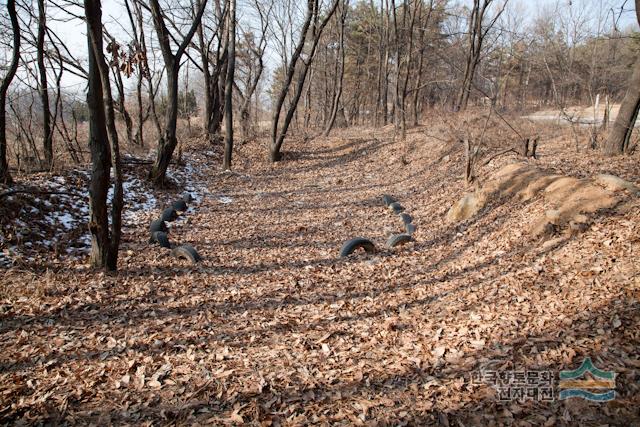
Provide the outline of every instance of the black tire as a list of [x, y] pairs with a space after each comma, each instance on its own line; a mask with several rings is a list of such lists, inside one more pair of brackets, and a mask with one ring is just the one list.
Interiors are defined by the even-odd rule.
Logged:
[[193, 196], [189, 193], [184, 193], [182, 196], [182, 200], [186, 203], [191, 203], [193, 200]]
[[172, 203], [172, 206], [176, 211], [183, 212], [187, 210], [187, 204], [184, 200], [180, 199], [178, 199]]
[[175, 221], [178, 217], [178, 215], [176, 211], [173, 207], [170, 207], [165, 209], [162, 213], [161, 218], [163, 221], [170, 222]]
[[402, 213], [401, 212], [400, 217], [402, 221], [405, 225], [408, 224], [412, 223], [413, 221], [412, 217], [408, 214], [406, 213]]
[[151, 235], [155, 232], [160, 231], [167, 233], [168, 231], [167, 225], [165, 223], [162, 219], [158, 219], [153, 221], [152, 221], [149, 228]]
[[171, 251], [172, 255], [176, 257], [188, 260], [195, 264], [201, 261], [203, 257], [201, 257], [193, 246], [189, 244], [185, 244], [175, 248]]
[[393, 202], [388, 206], [390, 210], [391, 210], [395, 213], [398, 214], [405, 210], [405, 209], [401, 204], [397, 202]]
[[375, 253], [376, 249], [374, 244], [371, 240], [361, 237], [357, 237], [346, 242], [342, 245], [340, 252], [340, 257], [345, 257], [351, 254], [359, 248], [363, 248], [367, 253]]
[[391, 204], [397, 201], [394, 197], [385, 194], [385, 195], [382, 196], [382, 198], [384, 205], [388, 207]]
[[166, 248], [171, 248], [171, 246], [167, 233], [162, 231], [154, 231], [151, 238], [152, 243], [158, 243], [161, 247]]
[[402, 233], [400, 234], [393, 235], [387, 240], [386, 247], [392, 249], [393, 248], [397, 246], [403, 245], [410, 242], [414, 240], [412, 236], [410, 234]]
[[409, 224], [405, 224], [405, 228], [406, 234], [412, 235], [417, 230], [417, 226], [411, 223], [407, 223]]

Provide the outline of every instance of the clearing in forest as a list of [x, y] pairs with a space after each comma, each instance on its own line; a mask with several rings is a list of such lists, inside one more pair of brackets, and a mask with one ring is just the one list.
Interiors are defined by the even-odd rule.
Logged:
[[[234, 172], [216, 172], [209, 166], [221, 156], [194, 146], [185, 151], [186, 166], [176, 166], [178, 178], [187, 171], [196, 200], [169, 232], [172, 240], [193, 244], [205, 259], [195, 266], [169, 256], [168, 251], [148, 243], [148, 224], [184, 187], [153, 193], [153, 199], [128, 200], [128, 206], [146, 206], [126, 217], [119, 272], [113, 276], [92, 272], [82, 260], [65, 254], [55, 259], [46, 253], [0, 271], [1, 296], [0, 307], [0, 417], [4, 422], [92, 424], [240, 424], [491, 425], [495, 424], [538, 425], [629, 425], [639, 421], [638, 369], [640, 272], [637, 261], [640, 231], [638, 198], [626, 189], [615, 192], [621, 203], [591, 213], [578, 233], [565, 224], [539, 235], [530, 233], [532, 225], [556, 207], [541, 194], [526, 200], [505, 193], [492, 198], [468, 220], [449, 222], [446, 215], [453, 204], [476, 187], [463, 184], [464, 165], [462, 147], [439, 142], [436, 129], [411, 129], [406, 142], [393, 141], [391, 130], [350, 129], [332, 137], [289, 143], [282, 162], [267, 165], [263, 145], [255, 143], [240, 145]], [[584, 179], [608, 172], [631, 181], [640, 175], [638, 154], [624, 158], [583, 157], [561, 138], [541, 139], [538, 159], [528, 159], [525, 166]], [[579, 399], [559, 400], [558, 372], [577, 368], [588, 356], [599, 369], [615, 372], [616, 400], [600, 403]], [[552, 380], [537, 379], [532, 389], [553, 388], [551, 395], [501, 401], [500, 391], [478, 373], [525, 371], [553, 374]], [[382, 204], [383, 193], [398, 198], [417, 226], [415, 241], [394, 249], [383, 248], [388, 235], [402, 231], [402, 221]], [[372, 239], [380, 250], [375, 254], [357, 253], [342, 259], [337, 256], [341, 243], [357, 235]], [[507, 164], [524, 161], [509, 153], [477, 168], [477, 188], [481, 188]]]

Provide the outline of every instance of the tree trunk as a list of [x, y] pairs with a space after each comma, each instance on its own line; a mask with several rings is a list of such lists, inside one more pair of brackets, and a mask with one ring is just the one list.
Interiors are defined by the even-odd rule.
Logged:
[[46, 28], [46, 13], [44, 0], [38, 0], [38, 23], [37, 42], [36, 46], [37, 52], [37, 60], [39, 75], [39, 92], [42, 105], [43, 121], [43, 148], [45, 160], [45, 168], [50, 169], [53, 164], [53, 133], [51, 127], [51, 117], [49, 101], [47, 75], [44, 57], [44, 44]]
[[419, 107], [419, 96], [420, 92], [421, 82], [423, 67], [424, 56], [422, 48], [419, 59], [418, 70], [415, 87], [414, 86], [413, 103], [413, 126], [419, 126], [419, 114], [420, 116]]
[[12, 59], [8, 69], [0, 85], [0, 183], [9, 184], [13, 183], [9, 170], [7, 159], [6, 121], [6, 99], [9, 86], [16, 73], [18, 67], [20, 54], [20, 28], [16, 11], [15, 0], [7, 0], [7, 7], [12, 25], [13, 39], [13, 48]]
[[146, 48], [144, 51], [142, 48], [138, 31], [143, 30], [141, 11], [138, 4], [134, 5], [136, 13], [136, 19], [130, 7], [129, 0], [125, 0], [124, 3], [133, 33], [134, 39], [134, 49], [136, 49], [136, 54], [141, 56], [142, 59], [138, 59], [137, 65], [136, 82], [136, 89], [137, 119], [136, 130], [133, 136], [133, 142], [140, 147], [144, 147], [144, 126], [145, 118], [142, 95], [143, 75], [146, 71], [148, 74], [148, 65], [146, 62]]
[[345, 24], [349, 2], [348, 0], [343, 0], [341, 7], [341, 13], [339, 27], [339, 65], [336, 77], [336, 89], [332, 104], [332, 107], [329, 119], [326, 127], [324, 131], [324, 137], [328, 136], [334, 125], [338, 111], [343, 88], [345, 57], [345, 48], [344, 44], [345, 40]]
[[118, 58], [114, 58], [114, 66], [112, 68], [118, 96], [118, 110], [121, 115], [124, 122], [127, 137], [127, 141], [130, 145], [134, 143], [133, 128], [133, 123], [130, 115], [126, 107], [125, 90], [119, 65]]
[[388, 103], [389, 69], [389, 50], [390, 38], [389, 34], [390, 14], [388, 0], [385, 0], [385, 13], [386, 21], [385, 42], [385, 48], [383, 74], [381, 93], [382, 99], [381, 98], [382, 108], [382, 122], [385, 127], [388, 123]]
[[419, 126], [419, 117], [420, 113], [419, 108], [419, 103], [420, 99], [419, 95], [421, 91], [422, 78], [424, 59], [426, 47], [424, 42], [425, 38], [425, 34], [430, 23], [431, 17], [433, 10], [433, 0], [429, 1], [429, 9], [424, 20], [420, 19], [420, 37], [418, 42], [420, 46], [419, 53], [419, 58], [417, 74], [415, 83], [412, 103], [413, 105], [413, 126]]
[[[409, 43], [405, 58], [406, 67], [406, 71], [400, 95], [401, 120], [400, 124], [401, 132], [401, 139], [406, 140], [406, 104], [408, 81], [409, 81], [412, 61], [414, 38], [414, 29], [417, 15], [422, 13], [422, 2], [419, 2], [410, 12], [410, 22], [408, 30]], [[406, 26], [406, 11], [403, 15], [403, 30]], [[409, 7], [409, 3], [405, 0], [403, 8], [405, 12]]]
[[472, 84], [475, 73], [475, 62], [473, 57], [469, 56], [466, 63], [465, 67], [465, 71], [461, 87], [456, 105], [453, 111], [464, 111], [467, 107]]
[[137, 128], [136, 133], [134, 138], [137, 145], [144, 148], [144, 122], [145, 120], [143, 110], [142, 87], [142, 73], [139, 69], [138, 72], [136, 87], [137, 111]]
[[[212, 53], [210, 49], [210, 43], [205, 35], [203, 25], [199, 25], [197, 30], [200, 58], [201, 56], [204, 90], [204, 106], [202, 114], [203, 119], [202, 126], [202, 130], [209, 142], [215, 141], [215, 135], [220, 131], [220, 126], [221, 116], [219, 112], [221, 106], [218, 98], [219, 94], [218, 82], [220, 73], [219, 68], [221, 64], [219, 52], [221, 47], [219, 45], [215, 60], [215, 65], [212, 60]], [[201, 0], [197, 0], [196, 4], [197, 8], [201, 6]], [[217, 11], [219, 16], [223, 13], [219, 7]], [[219, 34], [222, 28], [218, 28], [215, 34]], [[211, 69], [212, 64], [214, 68], [213, 73]], [[220, 27], [224, 26], [221, 23]]]
[[233, 146], [233, 113], [232, 98], [235, 67], [235, 51], [236, 5], [236, 0], [229, 0], [229, 14], [228, 37], [229, 42], [228, 46], [227, 67], [225, 90], [225, 148], [223, 164], [223, 170], [231, 170]]
[[[384, 28], [384, 14], [381, 7], [380, 14], [379, 28], [378, 30], [379, 42], [378, 46], [379, 50], [378, 58], [376, 88], [375, 110], [374, 115], [374, 127], [379, 127], [380, 120], [379, 122], [382, 97], [381, 95], [382, 89], [383, 58], [384, 58], [383, 50]], [[373, 0], [370, 0], [370, 6], [373, 16], [378, 12]]]
[[177, 145], [176, 133], [177, 129], [178, 103], [178, 70], [172, 66], [166, 68], [167, 82], [167, 104], [166, 108], [164, 128], [158, 142], [158, 147], [156, 155], [156, 159], [151, 169], [150, 178], [154, 185], [160, 187], [164, 186], [165, 176], [174, 151]]
[[[122, 203], [122, 193], [121, 178], [118, 186], [118, 168], [116, 168], [116, 184], [112, 214], [112, 232], [110, 234], [107, 201], [112, 161], [119, 160], [117, 152], [112, 154], [112, 148], [109, 143], [109, 135], [107, 127], [107, 119], [113, 127], [113, 105], [104, 97], [111, 98], [106, 93], [110, 86], [105, 87], [104, 82], [108, 80], [108, 69], [103, 57], [102, 40], [101, 7], [100, 0], [85, 0], [84, 5], [87, 27], [88, 51], [88, 90], [87, 101], [89, 112], [89, 124], [90, 130], [89, 143], [92, 161], [92, 173], [89, 191], [90, 203], [90, 219], [89, 228], [92, 239], [92, 246], [90, 256], [90, 264], [97, 268], [105, 268], [109, 270], [115, 270], [117, 266], [117, 253], [120, 230], [120, 218]], [[106, 105], [111, 105], [111, 111], [107, 111]], [[117, 136], [114, 142], [117, 151]]]
[[630, 79], [626, 93], [615, 121], [611, 127], [608, 137], [603, 147], [605, 154], [611, 156], [622, 154], [629, 149], [629, 141], [635, 125], [640, 107], [640, 58], [635, 63], [633, 73]]

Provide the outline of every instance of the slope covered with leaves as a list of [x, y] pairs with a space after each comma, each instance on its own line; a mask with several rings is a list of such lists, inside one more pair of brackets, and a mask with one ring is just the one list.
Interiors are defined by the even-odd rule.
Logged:
[[[525, 202], [506, 197], [494, 199], [474, 217], [457, 225], [446, 222], [448, 208], [470, 189], [463, 182], [463, 148], [449, 140], [445, 126], [413, 129], [406, 142], [394, 142], [391, 130], [350, 129], [330, 138], [287, 142], [284, 162], [268, 165], [262, 141], [238, 146], [234, 172], [216, 172], [219, 159], [195, 145], [188, 156], [201, 197], [169, 231], [173, 241], [193, 243], [205, 260], [194, 267], [147, 243], [147, 225], [171, 198], [183, 192], [181, 187], [154, 194], [157, 205], [127, 222], [118, 275], [95, 274], [76, 258], [62, 256], [56, 262], [38, 257], [1, 269], [0, 416], [4, 422], [202, 424], [481, 425], [503, 424], [530, 425], [628, 425], [639, 420], [640, 268], [636, 260], [640, 244], [638, 199], [627, 195], [623, 208], [597, 212], [583, 233], [533, 237], [526, 232], [533, 219], [549, 208], [542, 197]], [[588, 356], [601, 369], [616, 371], [617, 399], [608, 403], [587, 403], [581, 400], [500, 402], [493, 387], [469, 380], [479, 369], [557, 371], [575, 368]], [[577, 153], [566, 138], [542, 137], [536, 167], [579, 178], [608, 172], [637, 183], [640, 172], [638, 156], [610, 160], [591, 152]], [[381, 195], [387, 193], [399, 199], [418, 225], [415, 242], [394, 250], [383, 249], [388, 234], [400, 231], [402, 222], [382, 206]], [[341, 243], [355, 236], [370, 237], [381, 250], [376, 254], [337, 258]], [[507, 154], [477, 168], [479, 186], [515, 157]]]

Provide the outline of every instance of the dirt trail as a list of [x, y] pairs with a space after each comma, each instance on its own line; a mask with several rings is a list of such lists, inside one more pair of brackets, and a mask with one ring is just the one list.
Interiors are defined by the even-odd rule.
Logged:
[[[526, 237], [523, 225], [545, 208], [542, 203], [497, 200], [471, 220], [455, 226], [445, 223], [446, 211], [465, 191], [459, 150], [444, 151], [441, 143], [414, 130], [406, 143], [394, 143], [387, 133], [353, 130], [334, 138], [287, 144], [284, 161], [272, 167], [264, 161], [265, 147], [252, 143], [239, 147], [234, 173], [211, 172], [203, 200], [169, 233], [174, 241], [193, 243], [206, 260], [194, 268], [145, 243], [146, 224], [126, 230], [121, 271], [116, 277], [97, 275], [80, 266], [33, 274], [10, 270], [3, 271], [3, 300], [0, 331], [0, 416], [6, 421], [89, 423], [155, 423], [352, 424], [443, 424], [488, 425], [494, 422], [577, 424], [627, 423], [639, 419], [640, 271], [636, 261], [639, 245], [638, 201], [630, 201], [627, 214], [611, 212], [597, 216], [588, 231], [578, 237], [558, 236], [545, 242]], [[601, 369], [617, 371], [617, 399], [609, 404], [589, 404], [579, 400], [544, 402], [499, 402], [493, 387], [470, 382], [471, 375], [481, 369], [558, 371], [575, 368], [588, 356]], [[417, 223], [416, 242], [397, 250], [337, 259], [341, 242], [357, 235], [372, 238], [381, 249], [389, 232], [401, 230], [401, 221], [382, 206], [381, 197], [385, 192], [398, 198]], [[576, 160], [574, 174], [617, 168], [626, 179], [637, 176], [637, 158], [613, 165], [604, 160], [586, 167]], [[540, 164], [567, 173], [565, 148], [542, 143]], [[482, 169], [481, 178], [508, 161], [504, 159]]]

